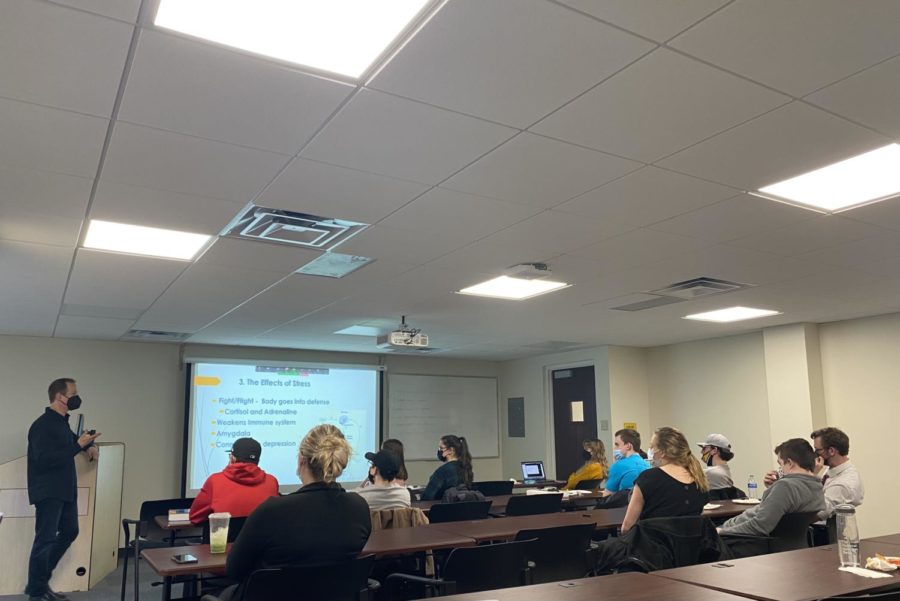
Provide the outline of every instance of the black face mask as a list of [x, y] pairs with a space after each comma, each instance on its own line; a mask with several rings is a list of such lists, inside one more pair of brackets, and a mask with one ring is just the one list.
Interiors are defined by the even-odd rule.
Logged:
[[437, 452], [437, 459], [442, 462], [446, 462], [447, 460], [443, 453], [442, 449], [438, 449]]
[[582, 453], [582, 458], [586, 461], [590, 460], [592, 456], [591, 452], [587, 450], [583, 450]]
[[67, 408], [70, 411], [74, 411], [79, 409], [82, 404], [82, 400], [79, 395], [76, 394], [68, 398], [66, 402]]

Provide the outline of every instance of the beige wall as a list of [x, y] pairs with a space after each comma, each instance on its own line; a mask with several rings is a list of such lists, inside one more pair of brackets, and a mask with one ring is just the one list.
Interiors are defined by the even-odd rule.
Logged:
[[865, 484], [866, 496], [858, 518], [862, 537], [900, 532], [900, 515], [897, 511], [900, 489], [893, 460], [900, 414], [900, 313], [883, 316], [821, 325], [819, 333], [826, 411], [829, 424], [840, 427], [849, 435], [851, 442], [851, 459], [860, 470]]

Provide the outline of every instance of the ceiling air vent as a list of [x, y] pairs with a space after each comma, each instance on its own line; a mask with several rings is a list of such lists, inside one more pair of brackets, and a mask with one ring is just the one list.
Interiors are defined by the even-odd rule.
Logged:
[[141, 330], [131, 329], [120, 339], [127, 340], [160, 341], [161, 342], [180, 342], [185, 340], [191, 335], [190, 333], [172, 332], [145, 330]]
[[222, 231], [221, 236], [245, 239], [258, 240], [324, 251], [332, 249], [368, 227], [368, 224], [277, 209], [265, 208], [251, 203]]
[[749, 284], [733, 282], [706, 277], [701, 277], [673, 284], [665, 288], [648, 291], [649, 294], [668, 297], [672, 297], [684, 300], [692, 300], [698, 298], [735, 291], [736, 290], [753, 287], [753, 285]]
[[640, 295], [631, 295], [643, 298], [641, 300], [618, 306], [609, 308], [613, 310], [635, 312], [681, 302], [684, 300], [679, 298], [645, 294]]

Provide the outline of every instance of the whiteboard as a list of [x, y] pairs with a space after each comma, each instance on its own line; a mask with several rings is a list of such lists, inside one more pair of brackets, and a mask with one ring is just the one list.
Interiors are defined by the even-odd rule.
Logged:
[[390, 374], [388, 384], [388, 437], [400, 439], [404, 443], [406, 460], [435, 459], [440, 437], [449, 434], [465, 437], [473, 457], [499, 457], [499, 428], [497, 378], [476, 377]]

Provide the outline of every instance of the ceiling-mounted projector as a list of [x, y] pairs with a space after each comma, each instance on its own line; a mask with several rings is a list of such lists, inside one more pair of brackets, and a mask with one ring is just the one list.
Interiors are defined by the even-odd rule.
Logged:
[[408, 326], [405, 321], [405, 316], [403, 316], [399, 329], [386, 334], [377, 336], [376, 341], [377, 348], [390, 350], [411, 349], [418, 349], [427, 348], [429, 344], [429, 337], [419, 329]]

